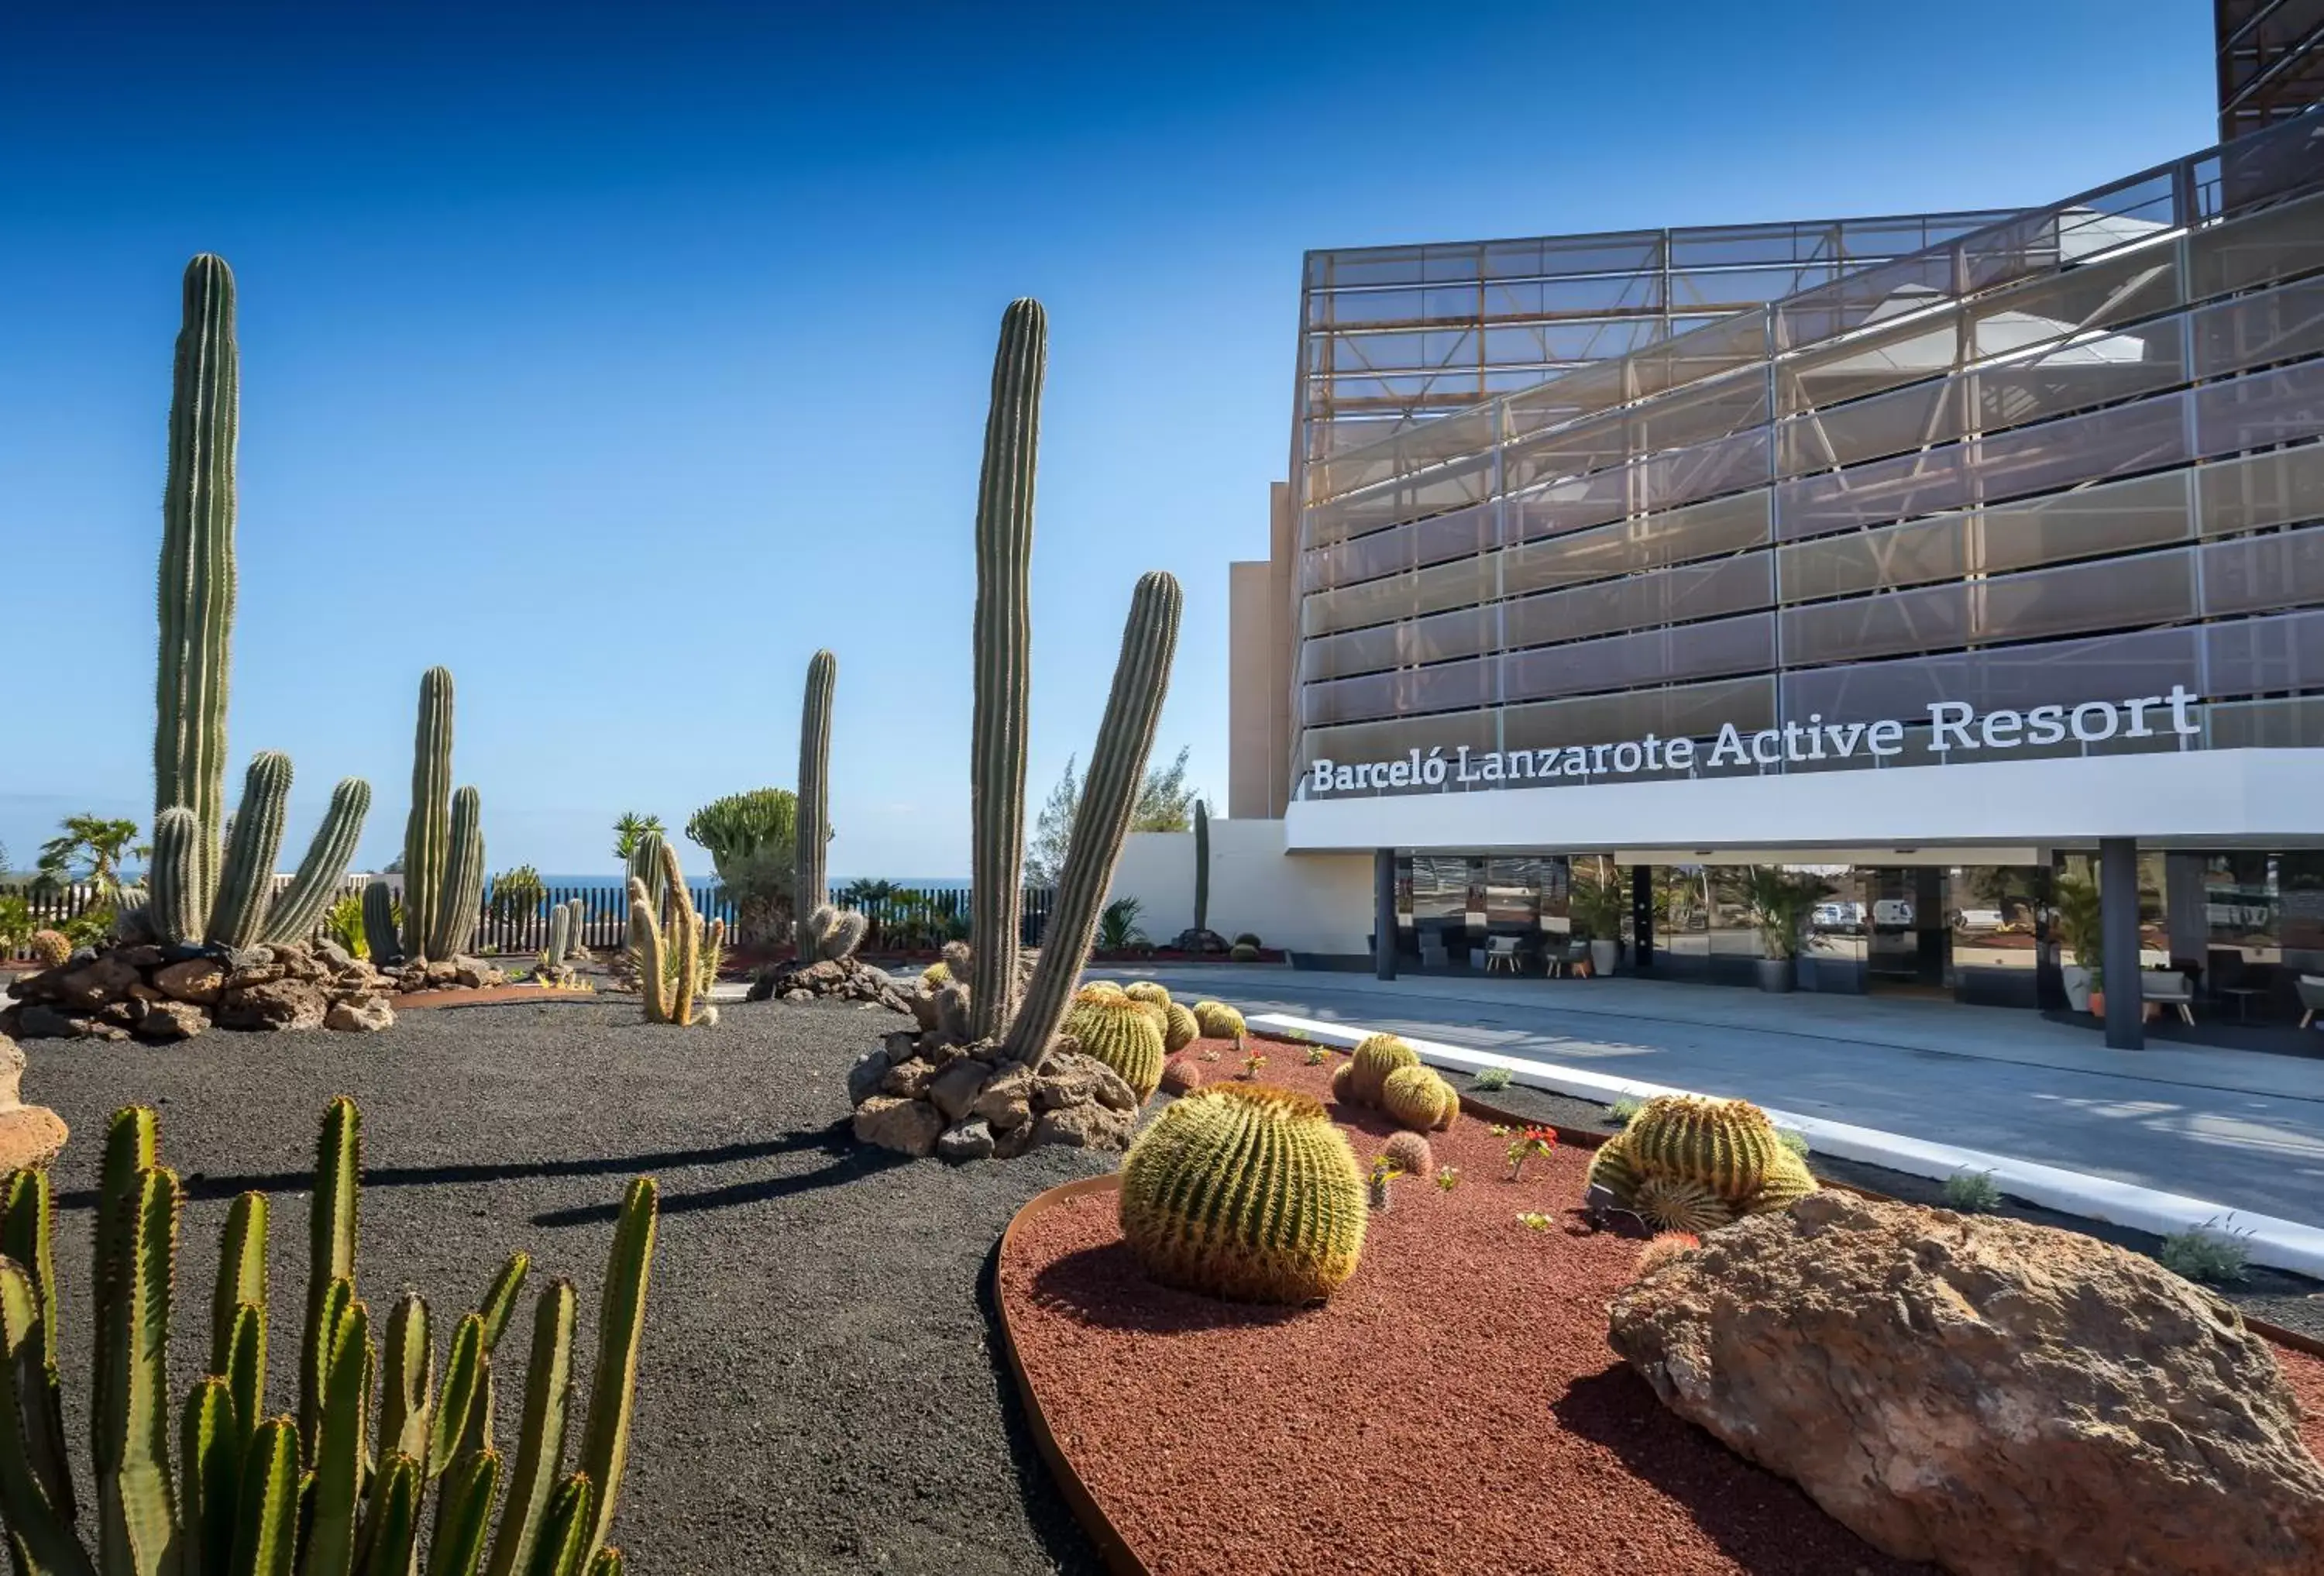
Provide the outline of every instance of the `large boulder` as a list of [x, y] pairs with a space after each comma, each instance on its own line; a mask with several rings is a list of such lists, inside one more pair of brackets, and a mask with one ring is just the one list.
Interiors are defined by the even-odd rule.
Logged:
[[227, 972], [222, 962], [211, 957], [198, 957], [171, 963], [160, 969], [153, 976], [152, 985], [175, 1000], [206, 1006], [217, 1003], [226, 982]]
[[1710, 1234], [1702, 1247], [1628, 1286], [1609, 1306], [1610, 1342], [1669, 1406], [1748, 1458], [1799, 1483], [1825, 1510], [1881, 1550], [1968, 1576], [2026, 1573], [2278, 1576], [2324, 1570], [2324, 1471], [2299, 1439], [2299, 1410], [2266, 1345], [2227, 1304], [2141, 1257], [2075, 1233], [1826, 1193]]
[[221, 997], [215, 1015], [219, 1028], [253, 1030], [306, 1030], [322, 1028], [330, 1004], [322, 991], [309, 982], [278, 978], [252, 984], [230, 984]]
[[0, 1173], [46, 1166], [60, 1152], [69, 1136], [66, 1125], [51, 1110], [24, 1103], [21, 1101], [21, 1079], [26, 1061], [23, 1050], [4, 1036], [0, 1036]]

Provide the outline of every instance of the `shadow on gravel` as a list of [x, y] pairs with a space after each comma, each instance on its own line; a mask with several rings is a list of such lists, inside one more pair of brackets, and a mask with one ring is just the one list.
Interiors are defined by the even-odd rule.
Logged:
[[[797, 1132], [766, 1145], [733, 1146], [742, 1159], [817, 1148], [835, 1157], [835, 1164], [807, 1174], [767, 1177], [689, 1193], [663, 1192], [659, 1204], [663, 1216], [727, 1208], [786, 1197], [853, 1182], [913, 1161], [902, 1154], [855, 1142], [851, 1116], [811, 1132]], [[532, 1224], [547, 1229], [610, 1221], [619, 1215], [619, 1202], [613, 1202], [541, 1212], [532, 1217]]]
[[1033, 1299], [1102, 1327], [1154, 1333], [1183, 1333], [1204, 1330], [1282, 1324], [1296, 1321], [1322, 1304], [1297, 1306], [1228, 1302], [1158, 1285], [1147, 1277], [1125, 1242], [1118, 1240], [1071, 1252], [1038, 1271], [1033, 1280]]
[[1089, 1542], [1038, 1452], [1015, 1378], [1010, 1370], [998, 1308], [997, 1274], [1001, 1249], [996, 1242], [978, 1278], [978, 1308], [983, 1322], [982, 1345], [990, 1360], [1011, 1466], [1027, 1519], [1059, 1576], [1104, 1576], [1105, 1565]]
[[[854, 1149], [849, 1119], [843, 1119], [824, 1129], [797, 1131], [769, 1140], [616, 1157], [494, 1165], [487, 1164], [417, 1167], [365, 1168], [362, 1178], [365, 1188], [484, 1184], [521, 1178], [638, 1175], [689, 1166], [712, 1166], [761, 1159], [813, 1149], [838, 1156]], [[188, 1200], [212, 1200], [235, 1197], [244, 1192], [306, 1192], [313, 1185], [312, 1171], [292, 1173], [210, 1175], [195, 1172], [183, 1178], [182, 1192]], [[97, 1199], [95, 1188], [58, 1194], [52, 1207], [68, 1210], [91, 1208]], [[664, 1212], [686, 1206], [665, 1195], [661, 1207]], [[602, 1217], [610, 1220], [618, 1215], [618, 1203], [604, 1207]]]
[[[1798, 1527], [1801, 1514], [1821, 1518], [1822, 1511], [1792, 1482], [1745, 1461], [1711, 1436], [1663, 1407], [1646, 1381], [1618, 1361], [1600, 1373], [1577, 1378], [1550, 1408], [1563, 1429], [1610, 1449], [1628, 1470], [1670, 1497], [1748, 1576], [1790, 1576], [1803, 1569], [1800, 1552], [1783, 1529]], [[1863, 1559], [1854, 1568], [1864, 1576], [1876, 1572], [1932, 1571], [1931, 1567], [1891, 1559], [1859, 1543]], [[1793, 1515], [1769, 1515], [1771, 1498], [1796, 1498], [1804, 1509]], [[1844, 1539], [1851, 1536], [1835, 1523], [1834, 1531]], [[1757, 1480], [1738, 1486], [1738, 1474]]]

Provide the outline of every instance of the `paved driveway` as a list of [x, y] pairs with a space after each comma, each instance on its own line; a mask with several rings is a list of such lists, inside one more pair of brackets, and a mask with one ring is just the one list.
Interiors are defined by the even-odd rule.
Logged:
[[1246, 1011], [1286, 1011], [1755, 1101], [1784, 1109], [2070, 1168], [2324, 1227], [2324, 1060], [2183, 1046], [2127, 1054], [2107, 1051], [2094, 1033], [2023, 1011], [1868, 998], [1761, 995], [1743, 990], [1637, 981], [1470, 981], [1418, 977], [1384, 984], [1367, 976], [1266, 968], [1206, 967], [1157, 973], [1173, 991], [1230, 1000]]

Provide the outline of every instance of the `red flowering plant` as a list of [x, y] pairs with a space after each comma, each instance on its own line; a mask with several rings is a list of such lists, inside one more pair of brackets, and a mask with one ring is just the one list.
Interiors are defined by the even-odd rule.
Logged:
[[1509, 1181], [1520, 1180], [1524, 1163], [1535, 1156], [1547, 1157], [1556, 1146], [1556, 1136], [1553, 1129], [1536, 1126], [1526, 1128], [1508, 1144], [1507, 1155], [1510, 1168]]

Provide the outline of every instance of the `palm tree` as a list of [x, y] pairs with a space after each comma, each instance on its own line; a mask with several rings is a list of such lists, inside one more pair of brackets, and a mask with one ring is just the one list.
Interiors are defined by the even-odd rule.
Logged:
[[872, 942], [876, 945], [882, 939], [881, 933], [890, 906], [900, 890], [889, 880], [860, 879], [850, 882], [835, 895], [840, 902], [865, 916], [870, 924]]
[[[122, 886], [117, 865], [136, 835], [139, 826], [134, 820], [107, 818], [86, 814], [66, 817], [60, 824], [61, 834], [43, 843], [38, 866], [40, 883], [50, 888], [84, 880], [96, 887], [101, 899], [109, 904], [118, 899]], [[87, 869], [76, 870], [75, 866], [85, 862]]]
[[642, 838], [649, 834], [667, 836], [666, 827], [659, 816], [625, 811], [618, 818], [613, 826], [616, 835], [614, 857], [626, 866]]

